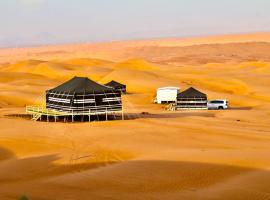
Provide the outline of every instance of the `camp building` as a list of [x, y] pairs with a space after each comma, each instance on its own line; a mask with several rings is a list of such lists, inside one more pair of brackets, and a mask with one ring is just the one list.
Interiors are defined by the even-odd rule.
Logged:
[[88, 116], [90, 121], [91, 116], [102, 115], [106, 115], [106, 120], [109, 115], [113, 115], [121, 112], [123, 118], [121, 94], [110, 87], [105, 86], [95, 82], [85, 77], [75, 77], [70, 80], [50, 90], [46, 91], [46, 108], [39, 108], [31, 106], [27, 106], [27, 112], [33, 114], [34, 119], [37, 120], [43, 116], [47, 116], [47, 119], [52, 116], [56, 117], [63, 116], [71, 116], [73, 122], [75, 116]]
[[207, 109], [207, 95], [199, 91], [192, 87], [178, 94], [177, 97], [176, 109]]
[[106, 84], [105, 83], [106, 86], [114, 88], [115, 90], [121, 92], [122, 94], [126, 94], [127, 90], [126, 92], [126, 85], [123, 84], [113, 80], [109, 82]]

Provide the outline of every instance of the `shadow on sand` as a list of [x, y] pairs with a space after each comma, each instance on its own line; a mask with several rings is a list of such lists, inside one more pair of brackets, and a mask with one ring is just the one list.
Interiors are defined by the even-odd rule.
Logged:
[[[4, 149], [0, 149], [0, 152], [6, 153], [13, 157], [6, 157], [5, 160], [0, 161], [0, 195], [1, 199], [16, 199], [23, 194], [27, 194], [31, 199], [44, 200], [54, 200], [57, 192], [57, 199], [71, 199], [75, 200], [88, 199], [119, 199], [187, 199], [217, 199], [221, 196], [225, 199], [270, 199], [270, 172], [265, 170], [235, 166], [203, 163], [176, 161], [150, 160], [133, 160], [122, 162], [71, 164], [62, 165], [54, 163], [61, 157], [54, 155], [50, 155], [20, 159], [13, 156], [14, 154]], [[101, 168], [97, 171], [92, 169]]]
[[178, 112], [170, 113], [154, 114], [146, 112], [142, 112], [144, 113], [138, 113], [140, 114], [134, 113], [125, 113], [125, 119], [128, 120], [143, 118], [144, 119], [171, 119], [175, 118], [190, 117], [215, 117], [215, 114], [213, 113], [203, 113], [197, 112], [199, 113], [193, 112]]
[[[68, 173], [77, 172], [109, 165], [118, 163], [120, 161], [110, 161], [110, 160], [101, 163], [97, 162], [93, 163], [82, 163], [76, 164], [76, 160], [70, 160], [67, 164], [63, 165], [55, 164], [60, 158], [59, 156], [55, 154], [37, 157], [33, 157], [20, 159], [18, 159], [11, 151], [1, 148], [0, 149], [1, 154], [0, 159], [0, 177], [1, 183], [8, 182], [17, 182], [24, 181], [37, 178], [39, 179], [43, 177], [51, 176], [55, 176]], [[88, 159], [92, 159], [89, 156]], [[12, 168], [9, 167], [12, 166]]]
[[[143, 113], [125, 113], [124, 116], [124, 120], [146, 119], [168, 119], [186, 117], [215, 117], [215, 114], [211, 113], [191, 112], [184, 112], [164, 113], [154, 114], [146, 112], [141, 112]], [[108, 120], [109, 121], [118, 120], [122, 120], [122, 117], [118, 115], [114, 116], [113, 115], [109, 116], [107, 116], [107, 120], [105, 115], [100, 115], [98, 116], [91, 116], [91, 122], [96, 121], [104, 121]], [[20, 118], [24, 119], [31, 120], [31, 115], [25, 114], [12, 114], [10, 115], [5, 115], [5, 117], [12, 118]], [[89, 122], [89, 120], [88, 116], [75, 116], [74, 118], [74, 122]], [[57, 117], [57, 122], [71, 122], [71, 117], [67, 118], [63, 117]], [[47, 119], [44, 115], [39, 121], [43, 122], [47, 122]], [[54, 118], [50, 116], [49, 120], [50, 122], [54, 122]]]
[[0, 161], [12, 158], [16, 157], [15, 156], [15, 154], [13, 152], [3, 148], [0, 148]]

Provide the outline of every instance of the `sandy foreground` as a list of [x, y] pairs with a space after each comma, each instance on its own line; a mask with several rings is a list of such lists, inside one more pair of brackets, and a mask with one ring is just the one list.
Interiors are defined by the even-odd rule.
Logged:
[[[63, 199], [67, 200], [100, 199], [132, 199], [136, 200], [149, 199], [157, 200], [176, 199], [270, 199], [270, 53], [270, 33], [259, 33], [257, 34], [221, 36], [202, 38], [115, 42], [99, 44], [87, 44], [0, 50], [0, 199], [6, 200], [17, 199], [24, 194], [34, 200], [46, 200]], [[26, 119], [11, 117], [10, 115], [25, 112], [25, 105], [41, 104], [44, 100], [44, 92], [76, 75], [88, 77], [101, 83], [114, 79], [127, 84], [129, 94], [123, 97], [125, 116], [131, 120], [84, 123], [56, 123], [36, 122]], [[179, 86], [182, 90], [193, 86], [208, 94], [210, 99], [225, 98], [231, 103], [232, 109], [224, 111], [181, 111], [175, 112], [165, 111], [164, 106], [152, 104], [156, 88], [162, 86]], [[141, 115], [142, 111], [150, 114]]]

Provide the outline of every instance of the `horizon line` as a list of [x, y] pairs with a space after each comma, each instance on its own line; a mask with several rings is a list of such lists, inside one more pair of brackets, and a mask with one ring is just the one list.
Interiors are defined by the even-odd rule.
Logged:
[[1, 47], [1, 44], [0, 46], [0, 50], [10, 49], [14, 49], [35, 48], [40, 48], [54, 46], [58, 46], [79, 45], [85, 45], [106, 44], [111, 43], [140, 42], [147, 41], [152, 42], [150, 41], [175, 40], [182, 40], [211, 38], [212, 37], [236, 36], [246, 35], [265, 34], [270, 34], [270, 31], [249, 31], [245, 32], [236, 32], [217, 34], [204, 34], [181, 36], [177, 37], [177, 36], [152, 37], [136, 38], [125, 39], [121, 40], [122, 39], [111, 40], [91, 41], [82, 41], [60, 42], [44, 44], [28, 45], [8, 46]]

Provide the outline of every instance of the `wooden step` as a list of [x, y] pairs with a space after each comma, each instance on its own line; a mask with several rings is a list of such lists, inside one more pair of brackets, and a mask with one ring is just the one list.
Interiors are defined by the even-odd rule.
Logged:
[[34, 113], [32, 120], [35, 121], [39, 120], [41, 118], [42, 114], [38, 113], [36, 113], [35, 115]]

